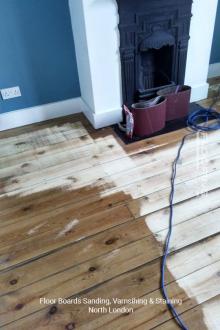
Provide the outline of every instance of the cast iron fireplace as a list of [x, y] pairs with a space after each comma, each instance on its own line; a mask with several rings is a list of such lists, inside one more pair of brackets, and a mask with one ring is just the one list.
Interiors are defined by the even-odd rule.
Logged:
[[139, 100], [151, 97], [162, 87], [177, 84], [183, 84], [184, 82], [189, 34], [191, 15], [192, 0], [117, 0], [120, 20], [119, 22], [120, 40], [120, 50], [122, 73], [123, 103], [129, 105]]

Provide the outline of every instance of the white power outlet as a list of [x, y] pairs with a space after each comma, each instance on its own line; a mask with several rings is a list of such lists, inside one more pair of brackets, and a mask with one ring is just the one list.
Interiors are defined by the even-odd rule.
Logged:
[[21, 92], [19, 87], [17, 85], [16, 87], [1, 89], [1, 91], [2, 99], [5, 100], [13, 98], [19, 97], [21, 96]]

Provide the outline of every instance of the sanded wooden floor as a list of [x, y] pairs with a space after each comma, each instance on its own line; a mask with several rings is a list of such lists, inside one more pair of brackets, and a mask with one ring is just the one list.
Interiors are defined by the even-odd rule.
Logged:
[[[102, 329], [106, 330], [151, 329], [178, 329], [166, 307], [160, 300], [159, 282], [162, 245], [167, 233], [169, 209], [170, 174], [172, 162], [176, 154], [179, 143], [186, 129], [125, 146], [114, 134], [111, 128], [94, 131], [82, 115], [68, 117], [0, 133], [0, 276], [0, 324], [2, 328], [19, 330], [32, 329]], [[175, 221], [166, 277], [168, 294], [181, 303], [174, 305], [190, 329], [220, 330], [220, 132], [214, 132], [207, 135], [197, 135], [187, 139], [178, 168], [174, 213]], [[105, 304], [87, 304], [89, 299], [111, 299], [110, 313], [104, 311]], [[129, 304], [119, 300], [113, 301], [117, 299], [141, 298], [143, 303]], [[58, 304], [57, 298], [73, 298], [72, 304]], [[56, 299], [49, 305], [40, 302], [40, 298]]]

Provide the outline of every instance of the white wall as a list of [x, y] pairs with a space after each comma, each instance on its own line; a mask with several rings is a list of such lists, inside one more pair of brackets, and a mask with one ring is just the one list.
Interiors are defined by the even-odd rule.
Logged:
[[191, 23], [190, 34], [190, 39], [188, 51], [186, 70], [185, 83], [192, 86], [192, 101], [197, 101], [203, 99], [207, 97], [208, 89], [207, 79], [209, 68], [209, 64], [213, 37], [216, 13], [218, 0], [194, 0], [193, 5], [192, 11], [193, 15]]

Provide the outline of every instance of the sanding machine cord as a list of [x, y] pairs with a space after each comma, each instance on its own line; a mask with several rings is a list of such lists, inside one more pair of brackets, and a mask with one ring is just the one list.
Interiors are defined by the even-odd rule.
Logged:
[[[172, 165], [171, 184], [171, 189], [169, 199], [169, 207], [170, 211], [169, 216], [169, 227], [164, 246], [164, 251], [161, 264], [161, 278], [160, 282], [161, 286], [161, 291], [163, 296], [166, 301], [167, 305], [175, 320], [179, 327], [184, 330], [188, 330], [188, 328], [185, 324], [172, 303], [171, 302], [168, 296], [165, 284], [165, 272], [167, 257], [169, 253], [170, 242], [172, 233], [173, 225], [173, 210], [174, 206], [173, 203], [175, 192], [175, 182], [177, 171], [177, 165], [183, 148], [186, 140], [188, 137], [199, 132], [207, 132], [214, 131], [220, 129], [220, 113], [211, 109], [214, 104], [213, 104], [210, 109], [201, 109], [189, 114], [187, 122], [190, 132], [185, 135], [182, 140], [178, 149], [177, 155]], [[209, 123], [210, 120], [215, 120], [214, 123]]]

